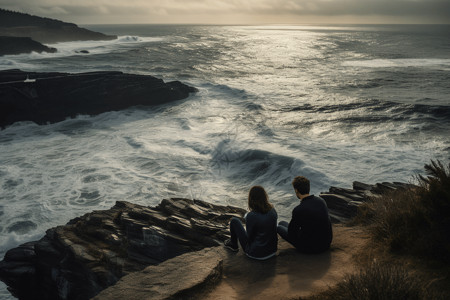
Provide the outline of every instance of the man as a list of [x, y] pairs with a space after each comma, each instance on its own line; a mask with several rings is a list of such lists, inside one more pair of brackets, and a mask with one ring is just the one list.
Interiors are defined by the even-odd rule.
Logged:
[[297, 198], [300, 199], [300, 204], [293, 209], [291, 222], [281, 221], [277, 227], [277, 231], [280, 236], [294, 246], [300, 251], [306, 253], [319, 253], [329, 249], [332, 239], [332, 228], [327, 206], [325, 202], [322, 198], [309, 194], [310, 190], [310, 182], [306, 177], [300, 176], [296, 176], [292, 183]]

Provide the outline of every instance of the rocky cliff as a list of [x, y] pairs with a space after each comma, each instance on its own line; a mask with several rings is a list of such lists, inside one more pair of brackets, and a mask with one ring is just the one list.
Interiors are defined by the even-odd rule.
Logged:
[[18, 121], [32, 121], [38, 124], [52, 123], [62, 121], [70, 117], [74, 117], [80, 114], [94, 115], [109, 111], [119, 110], [138, 105], [156, 105], [186, 98], [191, 93], [198, 90], [177, 81], [165, 83], [160, 79], [147, 75], [125, 74], [121, 72], [97, 72], [73, 74], [65, 73], [47, 73], [25, 72], [17, 70], [0, 71], [0, 127], [4, 127]]
[[[47, 47], [41, 44], [74, 41], [99, 40], [110, 40], [118, 38], [114, 35], [107, 35], [97, 32], [91, 31], [87, 29], [78, 27], [76, 24], [68, 23], [53, 19], [34, 16], [27, 14], [0, 9], [0, 35], [2, 38], [0, 41], [0, 56], [3, 55], [29, 53], [33, 51], [40, 52], [55, 52], [56, 49]], [[18, 39], [19, 38], [27, 38], [30, 40]]]
[[28, 37], [18, 37], [0, 36], [0, 55], [9, 55], [21, 53], [26, 53], [37, 52], [39, 53], [44, 52], [53, 53], [57, 51], [55, 48], [51, 48], [41, 44], [41, 43], [35, 41]]
[[[228, 223], [233, 216], [242, 218], [246, 210], [234, 207], [215, 205], [199, 200], [177, 199], [164, 200], [156, 207], [146, 207], [125, 202], [118, 202], [109, 210], [93, 212], [72, 220], [64, 226], [49, 229], [41, 240], [27, 243], [8, 251], [0, 265], [0, 279], [6, 283], [13, 295], [22, 299], [44, 299], [89, 299], [108, 287], [114, 285], [121, 277], [143, 270], [148, 266], [157, 265], [180, 255], [219, 245], [228, 237]], [[355, 182], [353, 189], [330, 188], [330, 192], [322, 194], [328, 205], [334, 222], [344, 221], [355, 215], [357, 206], [369, 197], [379, 197], [384, 191], [409, 187], [402, 183], [387, 183], [372, 185]], [[217, 281], [216, 259], [214, 264], [201, 275], [206, 280]], [[161, 278], [164, 283], [166, 268], [152, 268], [152, 272], [161, 272], [160, 276], [153, 274], [152, 278]], [[178, 259], [174, 267], [174, 262], [165, 264], [173, 269], [184, 268], [183, 259]], [[162, 299], [169, 299], [181, 290], [164, 291]], [[141, 287], [157, 294], [162, 292], [161, 288], [149, 287]], [[185, 290], [189, 288], [181, 284], [174, 284]], [[194, 282], [194, 286], [201, 285], [201, 282]], [[190, 269], [184, 269], [189, 275]]]

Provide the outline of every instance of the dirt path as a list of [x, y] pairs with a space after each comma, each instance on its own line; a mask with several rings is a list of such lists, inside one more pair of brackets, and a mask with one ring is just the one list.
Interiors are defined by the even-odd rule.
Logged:
[[339, 225], [334, 227], [334, 236], [331, 250], [325, 253], [317, 255], [310, 255], [300, 254], [285, 241], [279, 240], [279, 252], [276, 258], [261, 262], [249, 259], [240, 250], [237, 254], [225, 249], [220, 250], [224, 255], [223, 277], [219, 284], [208, 293], [200, 298], [204, 300], [257, 299], [291, 299], [314, 294], [341, 281], [346, 274], [351, 273], [359, 269], [354, 258], [368, 241], [368, 235], [361, 229], [357, 227], [344, 227]]

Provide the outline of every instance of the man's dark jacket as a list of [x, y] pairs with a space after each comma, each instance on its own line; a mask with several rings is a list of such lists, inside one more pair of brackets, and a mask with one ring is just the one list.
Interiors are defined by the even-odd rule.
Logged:
[[294, 208], [291, 220], [288, 227], [288, 236], [290, 240], [298, 250], [308, 253], [319, 253], [329, 249], [332, 239], [332, 227], [326, 203], [322, 198], [312, 195], [310, 195], [302, 199], [300, 204]]

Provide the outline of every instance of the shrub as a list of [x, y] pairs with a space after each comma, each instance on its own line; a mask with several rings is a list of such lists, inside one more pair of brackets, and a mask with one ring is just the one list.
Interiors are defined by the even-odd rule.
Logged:
[[439, 161], [431, 161], [431, 164], [424, 166], [428, 177], [418, 176], [419, 185], [413, 188], [391, 192], [384, 195], [380, 198], [374, 198], [361, 206], [355, 221], [367, 225], [373, 235], [375, 241], [388, 245], [391, 251], [429, 257], [450, 263], [450, 164], [446, 167]]

